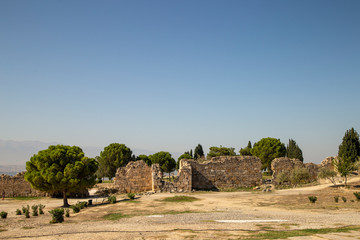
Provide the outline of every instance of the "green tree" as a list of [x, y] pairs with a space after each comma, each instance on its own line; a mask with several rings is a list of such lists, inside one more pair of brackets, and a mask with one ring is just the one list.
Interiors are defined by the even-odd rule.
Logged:
[[151, 164], [152, 164], [150, 159], [149, 156], [142, 154], [141, 154], [137, 157], [136, 158], [137, 162], [139, 160], [143, 160], [147, 165], [151, 166]]
[[160, 151], [162, 152], [159, 152], [149, 156], [150, 160], [151, 160], [152, 164], [159, 164], [160, 168], [162, 172], [166, 172], [170, 174], [173, 170], [175, 170], [176, 165], [176, 161], [172, 158], [171, 154], [168, 152]]
[[82, 189], [93, 186], [96, 182], [95, 172], [97, 171], [98, 165], [95, 159], [85, 157], [82, 149], [76, 146], [69, 146], [59, 145], [55, 146], [51, 145], [45, 150], [39, 151], [38, 154], [33, 155], [30, 160], [26, 164], [25, 180], [29, 182], [33, 188], [50, 193], [57, 192], [63, 192], [63, 199], [64, 207], [68, 207], [67, 194]]
[[354, 129], [354, 128], [349, 129], [351, 130], [347, 130], [339, 147], [338, 156], [343, 159], [349, 160], [353, 163], [357, 161], [359, 156], [360, 156], [360, 148], [359, 135]]
[[303, 157], [302, 150], [300, 148], [293, 139], [289, 139], [289, 143], [286, 150], [287, 157], [292, 158], [294, 158], [300, 160], [302, 163], [303, 161]]
[[259, 141], [259, 142], [255, 143], [251, 151], [251, 154], [260, 158], [262, 162], [262, 170], [266, 170], [270, 171], [271, 161], [276, 158], [283, 157], [286, 155], [286, 149], [284, 144], [278, 139], [267, 137], [269, 138], [264, 138]]
[[344, 157], [339, 157], [339, 156], [333, 160], [333, 163], [335, 167], [340, 174], [344, 179], [345, 185], [347, 184], [347, 177], [354, 169], [354, 163], [353, 163], [351, 158], [349, 156], [348, 158]]
[[194, 152], [194, 159], [196, 159], [204, 157], [204, 152], [202, 147], [203, 146], [199, 144], [195, 147]]
[[98, 171], [97, 169], [96, 174], [97, 178], [99, 178], [104, 179], [102, 178], [106, 177], [107, 169], [107, 167], [103, 160], [100, 156], [96, 156], [95, 159], [97, 161], [98, 165]]
[[110, 178], [112, 178], [115, 176], [117, 168], [124, 166], [130, 161], [132, 160], [132, 152], [125, 144], [113, 143], [104, 148], [104, 151], [100, 152], [100, 156], [103, 161], [102, 163], [106, 165], [106, 176]]
[[241, 156], [252, 156], [251, 152], [252, 146], [250, 141], [249, 140], [247, 147], [243, 149], [242, 147], [239, 152]]
[[335, 177], [337, 176], [336, 172], [326, 167], [322, 167], [324, 168], [321, 168], [318, 174], [318, 177], [322, 179], [327, 179], [331, 181], [334, 185], [335, 187], [336, 183]]
[[189, 154], [186, 152], [179, 157], [177, 162], [176, 163], [176, 169], [179, 169], [179, 164], [181, 159], [193, 159], [193, 157]]
[[235, 148], [231, 148], [223, 147], [222, 146], [218, 147], [213, 146], [208, 149], [210, 150], [207, 156], [207, 158], [209, 158], [219, 156], [234, 156], [236, 155], [235, 150]]

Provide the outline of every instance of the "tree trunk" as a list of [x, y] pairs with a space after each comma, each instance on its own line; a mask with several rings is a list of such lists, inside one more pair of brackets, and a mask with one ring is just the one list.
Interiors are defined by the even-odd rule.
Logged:
[[67, 198], [67, 192], [65, 191], [63, 191], [63, 207], [69, 207], [69, 206]]

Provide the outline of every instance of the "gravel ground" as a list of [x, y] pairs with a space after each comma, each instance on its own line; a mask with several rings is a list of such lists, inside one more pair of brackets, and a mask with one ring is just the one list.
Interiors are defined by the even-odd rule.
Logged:
[[[116, 204], [111, 204], [85, 209], [77, 214], [73, 214], [61, 224], [49, 224], [50, 215], [47, 211], [61, 204], [61, 200], [47, 198], [29, 201], [5, 200], [0, 203], [0, 210], [9, 211], [8, 219], [0, 219], [0, 229], [5, 229], [0, 234], [0, 239], [87, 239], [92, 240], [113, 239], [238, 239], [261, 231], [318, 228], [336, 228], [342, 226], [360, 225], [360, 203], [340, 203], [334, 207], [332, 194], [345, 194], [350, 197], [352, 193], [345, 189], [330, 189], [325, 185], [310, 188], [293, 190], [282, 190], [272, 194], [264, 193], [232, 192], [213, 192], [187, 194], [199, 199], [198, 201], [182, 203], [165, 203], [161, 201], [163, 198], [180, 194], [161, 193], [147, 196], [143, 195], [136, 202], [120, 201]], [[40, 203], [47, 205], [45, 215], [28, 219], [23, 216], [16, 216], [14, 210], [24, 205], [30, 205]], [[292, 238], [291, 239], [331, 239], [359, 239], [360, 232], [350, 232], [352, 233], [331, 234]], [[119, 219], [114, 221], [104, 220], [105, 214], [119, 212], [133, 216]], [[313, 194], [318, 194], [322, 202], [316, 205], [302, 201], [308, 197], [300, 193]], [[232, 222], [228, 223], [216, 222], [216, 220], [284, 220], [284, 222]], [[182, 214], [169, 214], [172, 210]], [[74, 204], [77, 200], [71, 198], [70, 203]], [[153, 215], [159, 215], [156, 217], [148, 217]], [[122, 200], [121, 196], [117, 198]]]

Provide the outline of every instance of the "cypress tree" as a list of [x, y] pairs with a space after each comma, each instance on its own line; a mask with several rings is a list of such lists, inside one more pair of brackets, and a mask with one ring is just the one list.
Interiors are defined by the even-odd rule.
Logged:
[[198, 159], [199, 158], [204, 157], [204, 152], [202, 147], [203, 146], [199, 144], [195, 147], [194, 154], [194, 159]]
[[303, 162], [303, 157], [302, 150], [300, 148], [293, 139], [289, 139], [289, 143], [286, 150], [287, 150], [287, 157], [292, 158], [298, 159]]
[[344, 159], [348, 159], [353, 163], [358, 160], [358, 158], [360, 155], [360, 148], [359, 135], [354, 129], [354, 128], [349, 129], [351, 130], [347, 130], [339, 147], [338, 156]]

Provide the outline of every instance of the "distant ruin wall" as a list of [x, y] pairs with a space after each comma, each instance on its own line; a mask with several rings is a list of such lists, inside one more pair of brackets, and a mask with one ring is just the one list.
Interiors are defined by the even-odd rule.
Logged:
[[271, 170], [273, 171], [272, 180], [274, 184], [277, 184], [277, 177], [281, 172], [285, 172], [290, 173], [293, 169], [298, 168], [305, 168], [308, 170], [310, 177], [310, 181], [313, 181], [317, 179], [318, 174], [320, 166], [316, 164], [312, 163], [304, 163], [297, 159], [292, 159], [285, 157], [280, 157], [282, 158], [277, 158], [271, 161]]
[[4, 190], [5, 192], [5, 197], [10, 197], [29, 196], [46, 196], [46, 193], [44, 192], [39, 191], [32, 188], [29, 182], [25, 181], [24, 176], [25, 172], [20, 172], [22, 173], [19, 173], [14, 176], [4, 175], [0, 175], [0, 193], [1, 195]]
[[194, 160], [182, 160], [182, 164], [188, 164], [192, 169], [192, 189], [201, 189], [206, 190], [226, 188], [255, 186], [262, 183], [261, 165], [261, 161], [259, 158], [251, 156], [222, 156], [220, 157], [214, 157], [209, 161], [202, 163], [200, 163]]
[[119, 192], [126, 193], [133, 192], [131, 193], [140, 192], [152, 191], [153, 188], [152, 183], [152, 178], [153, 173], [152, 171], [152, 167], [149, 166], [142, 160], [138, 161], [134, 161], [129, 163], [124, 167], [118, 168], [115, 176], [114, 183], [115, 187], [117, 188]]
[[182, 164], [179, 170], [178, 175], [174, 180], [170, 179], [166, 181], [161, 178], [160, 169], [159, 165], [157, 164], [156, 164], [152, 166], [153, 172], [153, 191], [174, 192], [190, 192], [192, 189], [192, 169], [190, 165], [186, 163]]
[[321, 162], [320, 167], [323, 168], [329, 168], [327, 169], [331, 170], [335, 171], [336, 169], [333, 163], [334, 160], [336, 160], [336, 157], [328, 157], [326, 158]]

